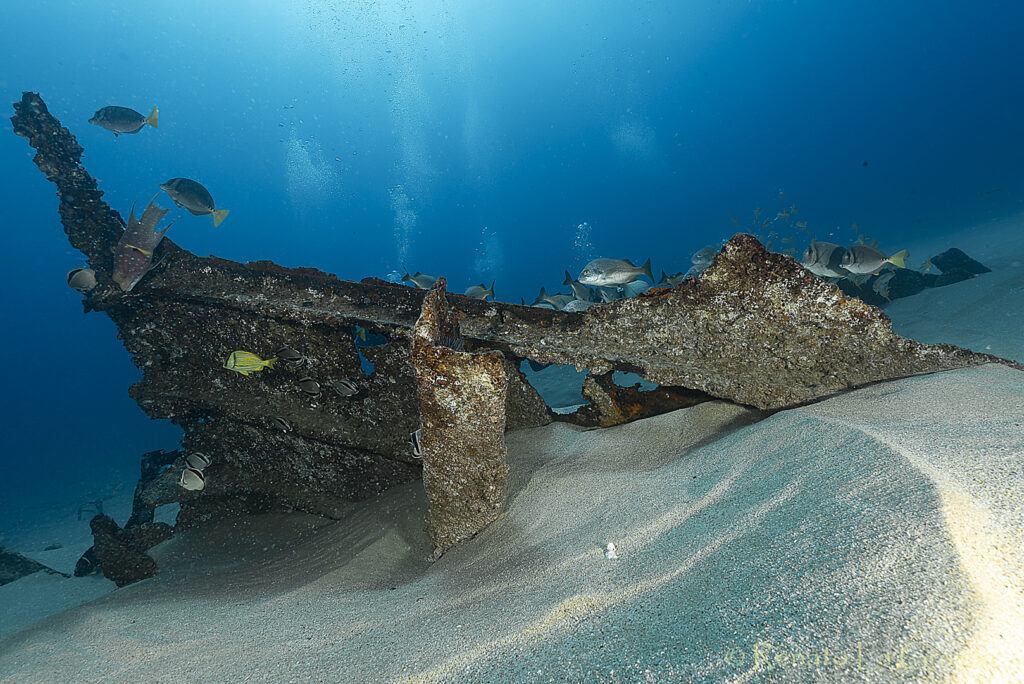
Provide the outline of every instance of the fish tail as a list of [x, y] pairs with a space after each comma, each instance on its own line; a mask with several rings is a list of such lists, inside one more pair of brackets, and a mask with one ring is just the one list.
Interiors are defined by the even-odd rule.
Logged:
[[267, 368], [271, 368], [272, 369], [277, 358], [276, 357], [271, 359], [263, 361], [263, 366]]
[[566, 269], [565, 274], [565, 280], [562, 285], [571, 285], [573, 281], [568, 271]]
[[404, 281], [410, 280], [411, 278], [410, 274], [407, 272], [402, 276], [401, 280]]
[[493, 299], [494, 297], [494, 285], [496, 281], [492, 280], [492, 283], [489, 289], [484, 292], [488, 293]]
[[653, 283], [654, 279], [651, 269], [651, 260], [649, 257], [641, 268], [643, 274], [647, 276], [649, 280]]
[[547, 295], [543, 286], [542, 286], [539, 293], [537, 298], [535, 299], [534, 304], [536, 304], [546, 299]]
[[904, 249], [889, 257], [888, 262], [900, 268], [907, 268], [906, 261], [909, 257], [909, 251]]
[[229, 212], [229, 210], [222, 210], [213, 210], [211, 213], [213, 221], [215, 227], [219, 226], [221, 222], [225, 219]]
[[148, 118], [147, 116], [146, 123], [147, 123], [155, 128], [158, 127], [158, 108], [154, 107]]
[[661, 273], [661, 278], [658, 282], [659, 284], [663, 283], [668, 282], [668, 278], [664, 270], [664, 268]]

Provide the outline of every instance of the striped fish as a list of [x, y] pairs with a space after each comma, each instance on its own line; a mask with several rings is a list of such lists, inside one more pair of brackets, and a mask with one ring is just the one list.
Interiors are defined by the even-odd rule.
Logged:
[[276, 358], [272, 358], [268, 360], [264, 360], [255, 354], [245, 351], [234, 351], [228, 357], [223, 367], [227, 369], [235, 371], [247, 376], [249, 373], [261, 370], [265, 367], [272, 368]]

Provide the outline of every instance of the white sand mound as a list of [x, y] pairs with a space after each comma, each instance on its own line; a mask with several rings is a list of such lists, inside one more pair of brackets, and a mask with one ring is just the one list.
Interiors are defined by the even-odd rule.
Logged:
[[[425, 500], [416, 483], [392, 491], [369, 505], [353, 506], [350, 518], [333, 524], [301, 514], [265, 516], [180, 535], [154, 549], [162, 574], [51, 618], [0, 642], [0, 680], [5, 681], [541, 681], [697, 681], [955, 679], [966, 681], [1022, 681], [1024, 644], [1024, 374], [1004, 367], [986, 367], [881, 384], [739, 428], [752, 414], [717, 402], [606, 430], [583, 431], [561, 424], [509, 434], [510, 488], [508, 512], [478, 536], [430, 565], [422, 521]], [[607, 560], [601, 548], [615, 543], [620, 559]]]

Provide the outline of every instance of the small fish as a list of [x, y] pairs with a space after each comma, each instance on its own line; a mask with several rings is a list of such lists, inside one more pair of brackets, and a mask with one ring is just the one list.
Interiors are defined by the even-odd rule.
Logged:
[[182, 472], [179, 479], [179, 484], [185, 489], [191, 491], [202, 491], [205, 487], [205, 476], [201, 471], [190, 467], [185, 467]]
[[532, 306], [536, 306], [542, 303], [547, 303], [556, 309], [561, 309], [571, 301], [575, 299], [572, 295], [558, 294], [548, 295], [544, 287], [542, 286], [539, 293]]
[[202, 452], [192, 452], [186, 455], [185, 460], [188, 467], [197, 470], [201, 471], [208, 467], [211, 463], [211, 459]]
[[423, 457], [422, 438], [422, 427], [417, 429], [417, 430], [410, 434], [410, 442], [412, 449], [412, 455], [416, 458], [420, 459]]
[[277, 428], [284, 432], [291, 432], [292, 428], [290, 424], [285, 420], [281, 418], [275, 416], [271, 416], [270, 419], [271, 423]]
[[890, 263], [899, 268], [906, 268], [906, 260], [909, 255], [908, 250], [902, 250], [889, 257], [875, 247], [862, 244], [855, 244], [848, 249], [842, 260], [842, 267], [853, 273], [860, 274], [871, 274], [876, 273]]
[[346, 378], [333, 381], [331, 384], [332, 389], [339, 395], [343, 397], [350, 397], [358, 394], [359, 388], [350, 380]]
[[67, 282], [69, 286], [83, 293], [90, 291], [96, 287], [97, 283], [94, 269], [84, 268], [79, 268], [73, 269], [67, 273]]
[[691, 257], [691, 263], [695, 265], [702, 264], [710, 265], [713, 261], [719, 250], [711, 245], [707, 245], [694, 253]]
[[407, 273], [402, 277], [401, 281], [411, 281], [416, 288], [426, 290], [431, 288], [437, 279], [436, 277], [424, 274], [417, 271], [415, 274], [411, 275]]
[[631, 283], [626, 283], [621, 286], [627, 297], [633, 297], [643, 293], [650, 289], [653, 285], [640, 280], [638, 280]]
[[785, 244], [788, 244], [792, 246], [795, 246], [795, 241], [794, 237], [790, 236], [789, 236], [782, 238], [781, 242]]
[[578, 312], [585, 311], [595, 303], [586, 300], [578, 299], [574, 299], [562, 308], [563, 311], [572, 312]]
[[167, 193], [178, 207], [183, 207], [194, 215], [211, 215], [215, 227], [219, 226], [230, 211], [225, 209], [216, 209], [214, 201], [208, 190], [196, 181], [185, 178], [175, 178], [159, 185], [160, 189]]
[[835, 277], [841, 278], [849, 274], [842, 265], [846, 252], [844, 248], [833, 243], [821, 242], [812, 239], [811, 243], [804, 252], [801, 263], [803, 267], [820, 277], [827, 278]]
[[931, 261], [930, 257], [917, 269], [920, 273], [925, 274], [930, 273], [934, 266]]
[[649, 259], [639, 268], [626, 259], [619, 259], [599, 258], [588, 263], [579, 276], [578, 280], [585, 285], [597, 286], [620, 285], [636, 281], [641, 276], [646, 276], [653, 284], [654, 280]]
[[435, 346], [443, 346], [457, 352], [465, 352], [465, 340], [461, 336], [455, 335], [445, 335], [438, 338]]
[[252, 372], [260, 371], [264, 368], [272, 368], [277, 357], [264, 360], [255, 354], [247, 351], [233, 351], [229, 356], [223, 366], [224, 368], [238, 372], [246, 377]]
[[128, 222], [115, 250], [115, 266], [112, 278], [126, 292], [131, 291], [140, 280], [157, 265], [152, 263], [152, 255], [169, 228], [170, 224], [160, 232], [155, 229], [169, 211], [154, 204], [156, 195], [144, 209], [141, 219], [134, 218], [134, 205], [131, 210]]
[[150, 115], [146, 117], [133, 109], [117, 106], [106, 106], [96, 112], [89, 122], [112, 132], [117, 136], [122, 133], [131, 134], [139, 132], [144, 126], [148, 124], [156, 128], [158, 124], [158, 108], [154, 107]]
[[579, 300], [590, 301], [592, 297], [591, 289], [579, 281], [573, 279], [566, 269], [563, 285], [570, 285], [572, 289], [574, 297]]
[[286, 345], [279, 348], [275, 353], [277, 358], [293, 365], [300, 365], [306, 358], [296, 350]]
[[895, 271], [889, 271], [877, 277], [872, 285], [872, 290], [890, 302], [890, 282], [895, 275]]
[[486, 288], [484, 284], [470, 286], [465, 291], [464, 295], [483, 300], [486, 300], [489, 295], [493, 300], [494, 296], [494, 280], [489, 288]]
[[709, 268], [711, 264], [710, 262], [704, 262], [706, 263], [695, 264], [689, 269], [684, 276], [684, 280], [696, 278]]
[[663, 269], [661, 280], [657, 283], [660, 285], [666, 284], [671, 287], [675, 287], [685, 280], [686, 275], [682, 272], [678, 272], [677, 274], [671, 276], [667, 275]]
[[307, 376], [299, 379], [298, 384], [299, 389], [311, 397], [318, 397], [321, 393], [321, 386], [317, 381]]
[[608, 303], [623, 298], [623, 293], [616, 287], [598, 287], [598, 292], [602, 303]]

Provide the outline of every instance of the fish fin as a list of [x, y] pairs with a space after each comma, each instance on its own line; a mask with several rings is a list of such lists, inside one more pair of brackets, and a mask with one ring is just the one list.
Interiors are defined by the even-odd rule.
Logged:
[[148, 118], [147, 116], [146, 123], [156, 128], [158, 127], [158, 108], [154, 107]]
[[533, 304], [536, 304], [547, 299], [548, 296], [546, 292], [544, 287], [542, 286], [538, 295]]
[[229, 212], [229, 210], [218, 210], [214, 209], [211, 213], [213, 219], [214, 227], [219, 226], [221, 222], [225, 219]]
[[494, 296], [494, 285], [496, 281], [492, 280], [492, 283], [490, 287], [486, 292], [492, 297], [493, 300]]
[[273, 369], [274, 367], [274, 363], [276, 362], [277, 358], [275, 357], [264, 361], [264, 367], [270, 368]]
[[239, 370], [238, 372], [242, 375], [244, 376], [248, 376], [250, 373], [250, 371], [244, 370]]
[[571, 285], [572, 283], [572, 279], [568, 271], [566, 269], [565, 272], [565, 280], [562, 285]]
[[411, 278], [410, 274], [407, 272], [402, 276], [401, 280], [404, 281], [410, 280]]
[[668, 278], [664, 270], [664, 268], [661, 273], [661, 278], [658, 282], [658, 284], [668, 282]]
[[654, 278], [651, 269], [651, 260], [649, 257], [641, 268], [643, 274], [646, 275], [651, 282], [654, 283]]
[[135, 204], [133, 201], [133, 204], [131, 208], [130, 213], [128, 224], [128, 225], [132, 225], [135, 221], [134, 214], [134, 208]]
[[909, 251], [904, 249], [891, 256], [887, 259], [887, 263], [892, 264], [900, 268], [907, 268], [906, 261], [909, 257]]

